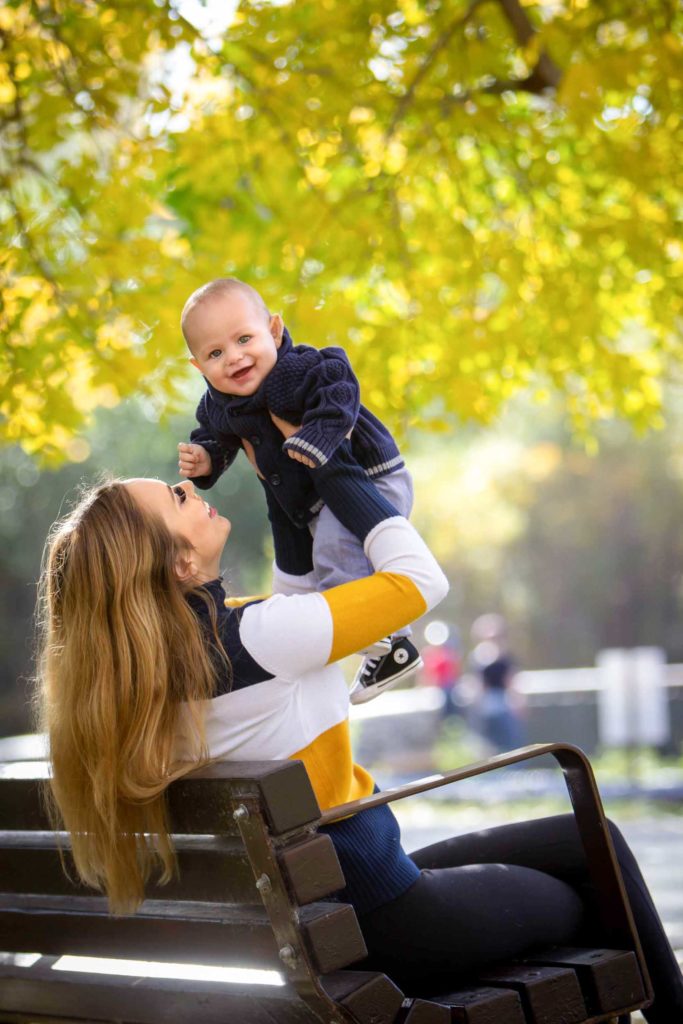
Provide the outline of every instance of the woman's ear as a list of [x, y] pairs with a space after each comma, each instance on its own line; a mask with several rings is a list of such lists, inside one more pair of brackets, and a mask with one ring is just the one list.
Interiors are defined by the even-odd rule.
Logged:
[[276, 348], [280, 348], [282, 340], [284, 328], [283, 320], [280, 314], [273, 314], [270, 319], [270, 332], [275, 342]]
[[197, 569], [189, 554], [183, 554], [179, 553], [176, 557], [175, 564], [175, 571], [178, 578], [181, 582], [186, 582], [195, 578], [197, 574]]

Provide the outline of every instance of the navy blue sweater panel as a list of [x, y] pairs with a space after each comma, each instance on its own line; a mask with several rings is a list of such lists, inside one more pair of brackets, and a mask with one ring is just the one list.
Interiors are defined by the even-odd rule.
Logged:
[[274, 678], [249, 653], [242, 644], [240, 633], [241, 618], [245, 609], [257, 601], [248, 602], [236, 608], [226, 607], [224, 603], [226, 595], [221, 581], [217, 579], [203, 585], [202, 589], [215, 611], [217, 633], [228, 659], [227, 666], [216, 644], [209, 608], [201, 596], [193, 593], [188, 596], [188, 602], [198, 618], [206, 639], [215, 673], [215, 684], [214, 697]]
[[303, 576], [313, 571], [313, 536], [308, 528], [296, 528], [275, 498], [271, 488], [261, 479], [265, 495], [268, 515], [274, 547], [275, 561], [279, 569], [294, 576]]
[[329, 834], [335, 847], [347, 885], [336, 894], [339, 900], [352, 903], [358, 914], [368, 913], [402, 895], [419, 877], [420, 871], [404, 850], [401, 843], [400, 826], [388, 804], [363, 811], [327, 826], [321, 826], [319, 831]]

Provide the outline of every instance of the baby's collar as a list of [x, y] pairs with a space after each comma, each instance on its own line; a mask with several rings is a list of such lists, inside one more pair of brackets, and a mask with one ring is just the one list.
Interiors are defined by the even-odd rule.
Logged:
[[278, 361], [292, 349], [293, 345], [293, 341], [285, 325], [283, 329], [282, 341], [278, 350], [277, 359]]

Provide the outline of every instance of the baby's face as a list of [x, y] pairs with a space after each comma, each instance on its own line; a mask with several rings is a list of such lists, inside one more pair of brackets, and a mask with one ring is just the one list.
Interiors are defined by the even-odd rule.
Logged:
[[281, 344], [282, 326], [279, 316], [268, 318], [248, 296], [236, 291], [231, 293], [215, 295], [201, 303], [189, 316], [185, 326], [188, 344], [192, 354], [191, 362], [218, 392], [236, 396], [249, 396], [254, 394], [277, 362], [277, 351]]

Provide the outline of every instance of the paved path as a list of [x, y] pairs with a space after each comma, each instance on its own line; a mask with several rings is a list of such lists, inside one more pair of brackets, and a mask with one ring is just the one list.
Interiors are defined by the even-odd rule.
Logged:
[[[622, 830], [638, 859], [679, 961], [683, 967], [683, 818], [664, 818], [658, 816], [654, 818], [643, 818], [624, 823]], [[641, 1014], [633, 1015], [633, 1024], [645, 1021]]]
[[[637, 858], [663, 920], [666, 931], [683, 967], [683, 816], [647, 814], [635, 817], [625, 812], [621, 816], [618, 809], [609, 809], [610, 815], [619, 825]], [[406, 805], [399, 813], [404, 843], [408, 850], [416, 849], [449, 836], [501, 823], [505, 820], [496, 814], [496, 808], [489, 808], [466, 817], [463, 811], [450, 812], [444, 807], [425, 800], [415, 800], [412, 807]], [[633, 1024], [640, 1024], [643, 1020], [641, 1014], [633, 1015]]]

